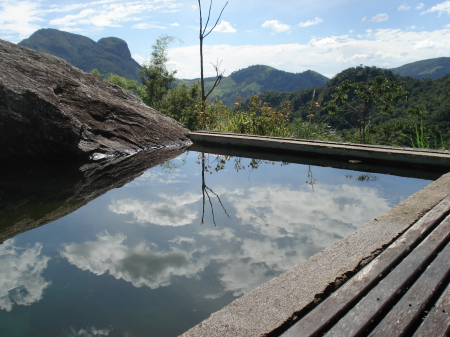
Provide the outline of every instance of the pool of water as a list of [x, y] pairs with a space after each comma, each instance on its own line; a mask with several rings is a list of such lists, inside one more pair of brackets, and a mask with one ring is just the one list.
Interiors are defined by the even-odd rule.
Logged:
[[169, 161], [163, 156], [146, 166], [142, 162], [95, 167], [87, 165], [82, 167], [3, 172], [0, 184], [0, 278], [0, 336], [177, 336], [234, 300], [354, 231], [430, 183], [426, 180], [306, 165], [209, 155], [190, 151], [183, 153]]

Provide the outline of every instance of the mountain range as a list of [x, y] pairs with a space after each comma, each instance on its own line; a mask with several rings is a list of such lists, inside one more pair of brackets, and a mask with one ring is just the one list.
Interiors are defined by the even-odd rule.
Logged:
[[[314, 71], [308, 70], [304, 72], [295, 74], [279, 70], [269, 66], [261, 65], [255, 65], [233, 72], [229, 77], [224, 77], [218, 86], [214, 90], [208, 98], [210, 100], [218, 99], [228, 106], [232, 105], [236, 99], [236, 96], [243, 97], [249, 97], [254, 94], [257, 95], [267, 91], [274, 91], [287, 92], [312, 87], [325, 85], [330, 79]], [[215, 81], [215, 77], [205, 79], [205, 91], [209, 91]], [[198, 78], [193, 80], [182, 80], [188, 83], [199, 81]]]
[[27, 38], [17, 44], [22, 46], [59, 57], [67, 61], [82, 70], [89, 72], [95, 68], [104, 74], [113, 73], [129, 79], [139, 80], [138, 72], [141, 67], [132, 57], [127, 44], [124, 40], [114, 37], [103, 38], [96, 42], [84, 36], [52, 29], [40, 29]]
[[[52, 29], [40, 29], [34, 33], [27, 39], [21, 41], [19, 45], [57, 56], [66, 60], [75, 66], [88, 72], [95, 68], [104, 74], [113, 73], [129, 79], [139, 80], [138, 72], [141, 67], [131, 56], [127, 43], [123, 40], [113, 37], [103, 38], [96, 42], [84, 36]], [[228, 105], [232, 105], [237, 96], [244, 97], [271, 91], [282, 92], [291, 92], [302, 89], [323, 86], [331, 80], [315, 71], [309, 70], [296, 74], [283, 71], [264, 65], [255, 65], [234, 72], [229, 76], [223, 78], [220, 84], [209, 97], [212, 101], [216, 98]], [[450, 57], [441, 57], [407, 64], [397, 68], [388, 69], [394, 73], [406, 77], [412, 77], [418, 79], [427, 78], [436, 79], [450, 73]], [[205, 87], [208, 91], [214, 82], [215, 78], [205, 78]], [[178, 83], [191, 83], [200, 79], [178, 80]]]

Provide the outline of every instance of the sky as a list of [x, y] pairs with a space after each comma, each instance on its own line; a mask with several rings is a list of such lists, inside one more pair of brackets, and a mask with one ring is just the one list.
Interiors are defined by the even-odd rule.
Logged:
[[[219, 62], [227, 77], [232, 72], [257, 64], [268, 65], [281, 70], [298, 73], [311, 69], [330, 78], [344, 69], [361, 65], [393, 68], [416, 61], [450, 55], [450, 1], [356, 0], [229, 0], [215, 29], [204, 40], [205, 76], [215, 76], [214, 64]], [[177, 71], [177, 77], [187, 79], [198, 78], [200, 73], [199, 40], [199, 0], [96, 0], [92, 1], [78, 0], [0, 0], [0, 39], [17, 43], [42, 28], [53, 28], [86, 36], [96, 41], [104, 37], [117, 37], [126, 41], [134, 59], [140, 63], [149, 59], [153, 45], [158, 37], [166, 34], [177, 38], [169, 47], [170, 68]], [[214, 25], [227, 0], [213, 0], [208, 29]], [[202, 0], [203, 24], [207, 18], [210, 1]]]

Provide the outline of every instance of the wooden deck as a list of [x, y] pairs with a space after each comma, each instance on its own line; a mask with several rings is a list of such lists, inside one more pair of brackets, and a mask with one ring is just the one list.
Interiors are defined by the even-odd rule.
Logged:
[[321, 303], [282, 334], [283, 337], [316, 336], [422, 336], [427, 337], [448, 335], [450, 329], [450, 195], [419, 220], [369, 264]]

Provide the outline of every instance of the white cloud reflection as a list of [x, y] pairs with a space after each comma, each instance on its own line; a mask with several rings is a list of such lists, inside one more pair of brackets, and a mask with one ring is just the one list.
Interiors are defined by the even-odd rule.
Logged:
[[[213, 261], [219, 265], [216, 274], [219, 289], [203, 298], [212, 299], [217, 298], [229, 291], [238, 296], [248, 292], [351, 233], [359, 226], [381, 214], [390, 208], [388, 202], [379, 195], [379, 190], [369, 186], [356, 186], [351, 184], [333, 185], [318, 184], [313, 192], [308, 185], [297, 189], [288, 185], [272, 184], [267, 186], [228, 190], [223, 186], [214, 187], [228, 207], [234, 207], [234, 215], [228, 223], [234, 225], [229, 227], [204, 227], [189, 235], [178, 235], [174, 231], [174, 236], [167, 241], [171, 248], [163, 252], [148, 243], [141, 243], [133, 247], [125, 245], [126, 235], [120, 234], [113, 236], [107, 233], [99, 234], [97, 240], [80, 244], [68, 244], [62, 254], [70, 263], [99, 275], [107, 272], [118, 279], [124, 279], [137, 287], [146, 286], [153, 289], [169, 285], [173, 276], [192, 277], [204, 271]], [[191, 223], [199, 216], [196, 207], [191, 206], [201, 199], [201, 194], [184, 193], [177, 195], [160, 194], [161, 202], [155, 202], [126, 199], [113, 202], [108, 209], [119, 214], [131, 214], [137, 223], [152, 223], [165, 226], [181, 226]]]
[[[258, 187], [250, 188], [247, 193], [227, 195], [227, 200], [234, 205], [236, 217], [242, 220], [242, 224], [251, 225], [255, 232], [253, 238], [235, 239], [238, 246], [234, 250], [211, 257], [224, 265], [220, 270], [220, 279], [225, 291], [232, 291], [235, 296], [241, 295], [270, 280], [274, 277], [354, 231], [358, 227], [389, 209], [387, 201], [380, 197], [376, 188], [345, 185], [321, 185], [313, 192], [307, 189], [293, 190], [280, 185], [272, 185], [264, 188]], [[229, 228], [205, 230], [199, 233], [203, 235], [210, 234], [215, 240], [230, 241], [234, 235]]]
[[65, 246], [64, 251], [60, 254], [64, 257], [72, 264], [83, 270], [87, 270], [97, 275], [101, 275], [107, 272], [117, 279], [122, 279], [132, 284], [136, 287], [146, 286], [152, 289], [170, 285], [172, 277], [177, 276], [193, 277], [198, 273], [203, 271], [208, 261], [201, 260], [195, 260], [191, 255], [196, 251], [187, 252], [177, 248], [172, 248], [170, 251], [164, 252], [157, 251], [155, 247], [143, 242], [131, 247], [123, 243], [127, 237], [120, 233], [114, 236], [110, 235], [107, 231], [97, 235], [97, 241], [89, 241], [79, 244], [72, 243]]
[[291, 190], [281, 185], [272, 185], [264, 188], [258, 187], [250, 188], [247, 195], [231, 195], [227, 198], [235, 205], [236, 211], [235, 215], [245, 223], [251, 224], [262, 234], [272, 239], [302, 235], [305, 231], [304, 225], [310, 226], [334, 236], [343, 237], [351, 233], [359, 226], [369, 221], [389, 209], [387, 201], [379, 196], [376, 189], [368, 187], [353, 186], [345, 185], [322, 185], [313, 192], [309, 190]]
[[199, 194], [185, 193], [182, 195], [170, 196], [166, 194], [159, 194], [159, 197], [165, 201], [161, 202], [142, 201], [133, 199], [122, 199], [114, 202], [108, 206], [109, 210], [117, 214], [133, 214], [133, 218], [137, 224], [142, 224], [149, 223], [164, 226], [173, 226], [171, 227], [183, 226], [191, 223], [197, 218], [198, 214], [196, 209], [188, 206], [194, 204], [203, 197]]
[[72, 327], [70, 337], [85, 337], [104, 336], [108, 336], [110, 331], [107, 329], [98, 329], [95, 327], [89, 327], [91, 328], [83, 329], [83, 328], [77, 331], [75, 331]]
[[14, 245], [14, 240], [6, 240], [0, 247], [0, 309], [8, 311], [12, 310], [14, 304], [28, 306], [42, 299], [44, 289], [51, 285], [42, 277], [42, 273], [47, 267], [49, 257], [41, 255], [42, 245], [37, 242], [34, 247], [28, 248], [19, 248]]

